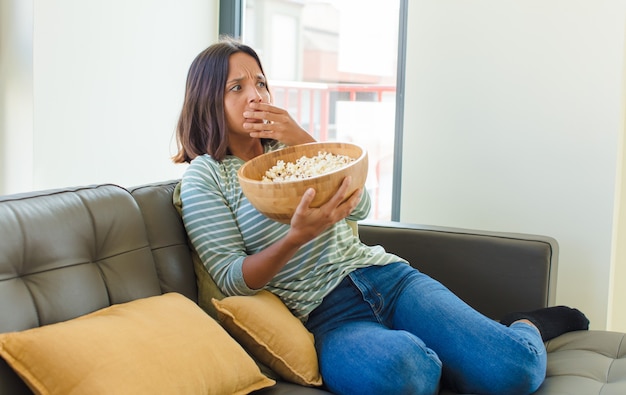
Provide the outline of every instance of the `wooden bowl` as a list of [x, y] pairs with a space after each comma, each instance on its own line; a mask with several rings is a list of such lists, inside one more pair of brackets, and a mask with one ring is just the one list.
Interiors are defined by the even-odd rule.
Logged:
[[[239, 181], [244, 194], [255, 208], [269, 218], [279, 222], [288, 224], [305, 191], [311, 187], [317, 191], [311, 207], [319, 207], [328, 201], [335, 193], [346, 176], [351, 176], [352, 180], [346, 198], [358, 189], [364, 187], [368, 170], [368, 157], [365, 149], [356, 144], [339, 142], [317, 142], [288, 147], [261, 155], [243, 164], [238, 172]], [[357, 159], [343, 167], [324, 174], [306, 179], [293, 181], [273, 182], [262, 181], [265, 172], [276, 164], [280, 158], [286, 162], [294, 162], [302, 156], [312, 157], [317, 155], [321, 151], [344, 155]]]

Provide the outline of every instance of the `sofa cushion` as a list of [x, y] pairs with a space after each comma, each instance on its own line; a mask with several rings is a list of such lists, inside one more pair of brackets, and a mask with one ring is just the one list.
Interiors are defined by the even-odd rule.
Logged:
[[548, 360], [546, 379], [535, 395], [557, 394], [598, 394], [609, 395], [626, 394], [626, 334], [617, 332], [593, 331], [579, 331], [567, 333], [547, 342]]
[[0, 334], [0, 353], [36, 394], [58, 393], [123, 394], [158, 393], [213, 394], [242, 394], [273, 385], [274, 381], [263, 376], [254, 362], [238, 344], [211, 318], [189, 299], [177, 293], [170, 293], [112, 306], [72, 320], [19, 332]]
[[233, 337], [239, 341], [251, 354], [278, 374], [284, 379], [302, 385], [321, 385], [322, 381], [319, 370], [313, 335], [305, 328], [301, 321], [292, 314], [279, 298], [268, 291], [263, 290], [252, 296], [232, 296], [219, 300], [213, 300], [220, 321]]

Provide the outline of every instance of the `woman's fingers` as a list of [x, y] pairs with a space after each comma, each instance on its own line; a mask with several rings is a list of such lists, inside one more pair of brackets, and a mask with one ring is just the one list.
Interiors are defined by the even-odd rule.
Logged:
[[320, 218], [320, 221], [327, 221], [330, 219], [332, 223], [344, 218], [353, 210], [360, 198], [360, 191], [356, 191], [348, 197], [347, 194], [352, 180], [350, 176], [343, 179], [335, 194], [324, 204], [317, 208], [310, 206], [315, 196], [316, 192], [312, 187], [306, 190], [296, 209], [296, 213], [302, 215], [306, 215], [313, 218]]
[[312, 202], [314, 198], [316, 193], [315, 189], [311, 188], [308, 188], [303, 195], [297, 207], [296, 208], [296, 213], [301, 214], [305, 213], [310, 207], [310, 205]]
[[343, 180], [336, 192], [329, 200], [325, 205], [329, 205], [331, 207], [336, 208], [346, 199], [346, 195], [349, 188], [352, 180], [351, 176], [346, 176]]
[[262, 130], [265, 125], [270, 125], [277, 122], [284, 123], [289, 117], [288, 113], [283, 109], [266, 103], [251, 103], [248, 110], [244, 112], [243, 117], [250, 119], [256, 119], [262, 121], [258, 123], [247, 123], [243, 125], [251, 129]]
[[351, 177], [347, 176], [342, 182], [339, 188], [333, 197], [326, 203], [325, 208], [329, 210], [333, 214], [331, 215], [335, 222], [348, 216], [357, 206], [362, 196], [362, 188], [355, 190], [349, 195], [347, 195], [352, 181]]
[[286, 110], [267, 103], [250, 103], [249, 107], [243, 114], [245, 118], [258, 121], [256, 122], [247, 122], [243, 125], [245, 129], [249, 130], [251, 138], [269, 138], [277, 140], [287, 145], [293, 145], [306, 143], [315, 141], [315, 139], [294, 120]]
[[316, 237], [331, 225], [347, 217], [357, 205], [361, 197], [362, 189], [355, 191], [346, 198], [351, 182], [351, 177], [346, 177], [330, 200], [320, 207], [310, 207], [317, 192], [312, 188], [307, 189], [301, 199], [290, 222], [291, 226], [290, 232], [301, 242], [306, 242]]

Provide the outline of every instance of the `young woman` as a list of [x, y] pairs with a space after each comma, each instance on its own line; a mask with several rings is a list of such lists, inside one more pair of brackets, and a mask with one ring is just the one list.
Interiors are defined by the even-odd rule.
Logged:
[[332, 199], [320, 208], [308, 207], [316, 192], [311, 189], [306, 191], [289, 225], [272, 221], [255, 210], [241, 192], [236, 172], [244, 162], [264, 153], [281, 147], [315, 141], [284, 110], [272, 105], [266, 77], [259, 58], [252, 48], [230, 39], [224, 39], [199, 54], [190, 67], [183, 106], [177, 130], [178, 151], [174, 161], [191, 163], [182, 178], [181, 195], [183, 220], [191, 242], [211, 276], [225, 295], [251, 295], [264, 288], [277, 295], [314, 335], [324, 384], [331, 392], [341, 394], [437, 394], [441, 382], [459, 392], [481, 394], [530, 394], [538, 388], [545, 376], [546, 356], [544, 341], [568, 331], [588, 328], [588, 320], [580, 311], [563, 306], [510, 315], [501, 324], [484, 316], [467, 305], [442, 285], [381, 248], [366, 246], [355, 237], [345, 219], [358, 220], [366, 218], [370, 208], [370, 199], [363, 189], [344, 199], [351, 179], [346, 178]]

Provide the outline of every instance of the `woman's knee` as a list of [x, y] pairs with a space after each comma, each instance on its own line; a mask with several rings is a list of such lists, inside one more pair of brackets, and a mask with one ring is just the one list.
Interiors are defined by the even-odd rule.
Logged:
[[[544, 381], [547, 362], [547, 356], [544, 344], [536, 334], [533, 329], [529, 331], [525, 324], [522, 333], [527, 333], [527, 337], [521, 339], [516, 343], [517, 347], [511, 347], [510, 353], [504, 358], [506, 362], [500, 375], [501, 377], [500, 381], [507, 393], [516, 394], [529, 394], [535, 392]], [[499, 390], [495, 393], [505, 393]]]
[[510, 369], [507, 373], [498, 378], [494, 378], [490, 383], [489, 390], [484, 393], [497, 394], [525, 395], [533, 393], [539, 388], [545, 377], [545, 375], [539, 373], [541, 370], [529, 365], [519, 365], [514, 368]]
[[[502, 394], [519, 395], [525, 395], [533, 393], [539, 388], [545, 378], [546, 358], [545, 350], [534, 350], [532, 346], [525, 348], [524, 352], [514, 352], [506, 353], [496, 360], [486, 361], [477, 364], [478, 369], [467, 368], [466, 374], [456, 376], [459, 380], [451, 387], [460, 393], [480, 393], [498, 395]], [[447, 370], [444, 374], [446, 383], [450, 379]]]
[[441, 362], [436, 354], [425, 346], [421, 340], [408, 332], [385, 329], [381, 332], [377, 330], [370, 334], [369, 340], [361, 339], [355, 342], [342, 336], [326, 338], [320, 354], [320, 364], [322, 376], [326, 384], [332, 392], [340, 394], [434, 394], [438, 393], [441, 370]]
[[389, 386], [389, 391], [384, 393], [394, 393], [394, 388], [396, 394], [437, 394], [439, 391], [439, 387], [442, 371], [442, 364], [439, 358], [435, 352], [427, 347], [423, 341], [414, 335], [408, 332], [400, 330], [395, 330], [393, 334], [397, 337], [396, 352], [385, 356], [384, 362], [388, 367], [387, 375], [393, 377], [388, 384]]
[[517, 378], [516, 382], [517, 386], [515, 393], [524, 394], [534, 393], [538, 389], [545, 379], [547, 360], [547, 355], [544, 347], [542, 346], [538, 348], [531, 345], [528, 345], [527, 358], [522, 364], [519, 360], [513, 369], [514, 371], [509, 375]]

